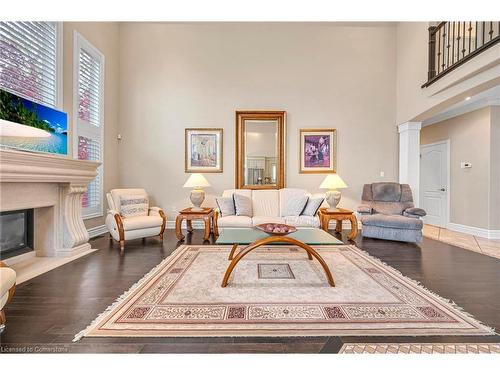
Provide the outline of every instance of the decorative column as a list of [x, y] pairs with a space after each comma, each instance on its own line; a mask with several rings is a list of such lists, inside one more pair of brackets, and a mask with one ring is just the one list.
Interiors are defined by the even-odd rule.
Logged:
[[87, 186], [69, 184], [61, 187], [60, 191], [61, 205], [63, 221], [63, 235], [62, 248], [57, 249], [57, 256], [69, 256], [74, 255], [83, 251], [90, 250], [89, 235], [82, 218], [82, 210], [81, 205], [83, 195], [87, 190]]
[[398, 126], [399, 138], [399, 182], [409, 184], [412, 190], [415, 207], [419, 205], [420, 168], [420, 138], [421, 122], [407, 122]]

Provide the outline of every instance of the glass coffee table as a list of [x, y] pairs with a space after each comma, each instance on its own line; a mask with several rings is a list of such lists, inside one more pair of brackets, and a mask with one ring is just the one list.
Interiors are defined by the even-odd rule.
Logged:
[[[236, 265], [242, 258], [253, 250], [261, 246], [272, 244], [276, 245], [287, 244], [291, 244], [304, 249], [307, 253], [309, 260], [316, 258], [323, 268], [329, 283], [333, 288], [335, 285], [333, 278], [327, 264], [321, 256], [309, 245], [319, 245], [342, 244], [344, 243], [325, 231], [315, 228], [300, 228], [295, 232], [285, 236], [271, 235], [254, 228], [222, 228], [220, 232], [215, 244], [227, 245], [231, 243], [232, 247], [228, 258], [231, 262], [228, 267], [224, 276], [221, 286], [226, 288], [230, 276]], [[234, 255], [236, 250], [239, 245], [248, 245], [241, 249], [235, 257]]]

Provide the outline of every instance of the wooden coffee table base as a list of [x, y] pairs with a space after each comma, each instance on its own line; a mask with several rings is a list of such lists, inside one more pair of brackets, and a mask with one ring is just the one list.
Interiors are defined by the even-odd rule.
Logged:
[[234, 244], [228, 258], [231, 262], [226, 271], [221, 286], [226, 288], [230, 275], [237, 264], [242, 258], [253, 250], [261, 246], [273, 243], [286, 243], [298, 246], [305, 250], [307, 252], [309, 260], [313, 260], [313, 257], [317, 259], [323, 268], [330, 286], [334, 287], [335, 285], [332, 275], [328, 266], [322, 257], [310, 246], [293, 238], [281, 236], [271, 236], [255, 241], [244, 248], [233, 258], [235, 252], [237, 248], [237, 244]]

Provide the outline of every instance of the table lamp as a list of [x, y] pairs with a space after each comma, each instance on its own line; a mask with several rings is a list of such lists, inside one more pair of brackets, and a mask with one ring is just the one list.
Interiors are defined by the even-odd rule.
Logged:
[[190, 199], [193, 205], [192, 211], [202, 211], [201, 205], [204, 200], [205, 196], [205, 191], [201, 188], [210, 186], [210, 184], [201, 173], [193, 173], [191, 175], [183, 186], [183, 187], [187, 187], [192, 188], [190, 195]]
[[330, 174], [325, 177], [319, 188], [322, 189], [328, 189], [326, 196], [326, 200], [331, 210], [336, 208], [341, 198], [341, 192], [335, 189], [347, 188], [348, 187], [338, 174]]

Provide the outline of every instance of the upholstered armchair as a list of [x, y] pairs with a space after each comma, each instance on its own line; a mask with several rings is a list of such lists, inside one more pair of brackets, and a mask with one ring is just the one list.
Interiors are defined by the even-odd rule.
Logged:
[[166, 225], [166, 216], [163, 210], [158, 207], [150, 207], [147, 192], [143, 189], [114, 189], [107, 193], [108, 210], [106, 220], [106, 225], [113, 239], [119, 241], [121, 253], [124, 253], [124, 245], [126, 240], [155, 236], [159, 235], [162, 241]]
[[16, 279], [16, 273], [13, 269], [9, 268], [6, 264], [0, 261], [0, 334], [5, 329], [6, 319], [5, 314], [3, 310], [6, 305], [10, 302], [13, 296], [15, 291]]
[[380, 183], [365, 184], [363, 189], [362, 202], [357, 211], [361, 214], [362, 232], [362, 236], [367, 237], [408, 242], [420, 242], [422, 239], [422, 231], [423, 223], [421, 218], [427, 214], [423, 209], [414, 207], [411, 187], [407, 184], [403, 184], [388, 182], [378, 182]]

